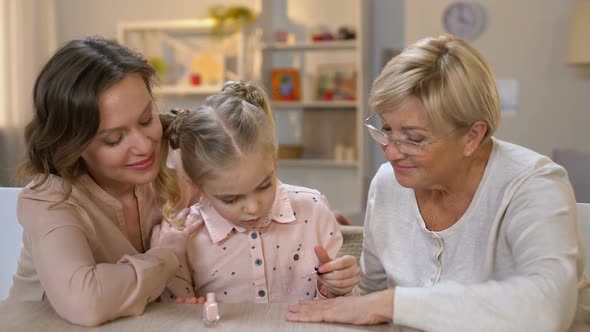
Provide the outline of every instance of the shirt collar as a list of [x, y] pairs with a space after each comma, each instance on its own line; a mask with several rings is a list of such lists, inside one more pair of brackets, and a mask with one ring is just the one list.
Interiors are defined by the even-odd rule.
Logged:
[[[238, 232], [244, 232], [249, 229], [236, 225], [219, 215], [213, 207], [211, 202], [204, 197], [199, 203], [192, 206], [189, 213], [189, 218], [200, 213], [206, 227], [213, 243], [216, 243], [227, 238], [234, 228]], [[295, 221], [296, 217], [291, 206], [287, 190], [281, 182], [277, 180], [276, 196], [271, 209], [269, 215], [261, 225], [256, 229], [265, 229], [271, 222], [284, 223], [289, 223]]]

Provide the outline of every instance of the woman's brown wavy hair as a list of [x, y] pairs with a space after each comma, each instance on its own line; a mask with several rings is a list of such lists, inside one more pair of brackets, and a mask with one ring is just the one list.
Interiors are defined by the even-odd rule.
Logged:
[[62, 177], [66, 184], [66, 193], [64, 200], [71, 194], [71, 183], [80, 175], [85, 173], [86, 169], [81, 154], [96, 135], [100, 124], [99, 97], [103, 92], [129, 75], [134, 74], [141, 76], [150, 94], [156, 78], [154, 69], [137, 53], [115, 42], [99, 37], [89, 37], [84, 39], [72, 40], [56, 52], [42, 69], [35, 82], [33, 94], [34, 111], [33, 118], [25, 128], [26, 155], [19, 169], [19, 178], [23, 180], [33, 176], [39, 176], [32, 188], [38, 187], [46, 182], [50, 173]]

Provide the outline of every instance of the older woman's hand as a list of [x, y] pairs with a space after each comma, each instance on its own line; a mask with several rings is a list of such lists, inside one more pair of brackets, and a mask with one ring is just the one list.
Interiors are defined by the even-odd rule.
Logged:
[[332, 299], [320, 300], [301, 300], [299, 304], [289, 305], [286, 317], [287, 321], [308, 322], [324, 322], [343, 323], [359, 325], [370, 325], [391, 322], [393, 319], [393, 307], [394, 289], [389, 289], [383, 291], [377, 292], [362, 296], [356, 296], [340, 297]]
[[318, 278], [320, 285], [318, 288], [321, 294], [326, 297], [332, 297], [341, 296], [350, 293], [359, 281], [360, 275], [360, 269], [358, 265], [356, 257], [348, 255], [334, 259], [330, 258], [325, 249], [321, 246], [315, 246], [314, 250], [319, 260], [320, 265], [318, 269]]

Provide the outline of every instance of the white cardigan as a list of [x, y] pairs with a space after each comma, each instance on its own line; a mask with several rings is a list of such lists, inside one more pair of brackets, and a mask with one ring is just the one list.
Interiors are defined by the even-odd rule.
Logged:
[[448, 229], [438, 232], [428, 231], [419, 211], [413, 190], [399, 186], [390, 164], [382, 165], [371, 183], [365, 222], [365, 234], [361, 266], [363, 272], [359, 286], [362, 294], [395, 287], [394, 312], [394, 324], [432, 331], [563, 331], [571, 324], [576, 308], [578, 288], [583, 283], [584, 259], [577, 230], [575, 197], [565, 170], [546, 157], [524, 148], [493, 138], [493, 148], [483, 176], [472, 202], [458, 222]]

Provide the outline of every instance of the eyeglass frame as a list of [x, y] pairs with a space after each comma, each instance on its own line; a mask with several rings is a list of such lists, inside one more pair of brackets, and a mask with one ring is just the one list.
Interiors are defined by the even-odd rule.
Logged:
[[[446, 138], [459, 129], [459, 126], [446, 134], [433, 140], [427, 142], [419, 143], [404, 139], [393, 138], [383, 131], [374, 127], [373, 125], [369, 123], [370, 119], [379, 114], [380, 113], [374, 113], [365, 119], [364, 124], [369, 131], [371, 138], [382, 146], [385, 147], [389, 146], [389, 144], [394, 143], [399, 152], [405, 155], [416, 156], [421, 156], [425, 154], [425, 148]], [[421, 154], [413, 154], [401, 151], [400, 148], [402, 143], [409, 144], [415, 146], [420, 150]], [[387, 139], [388, 143], [384, 144], [371, 134], [372, 133], [377, 134]]]

